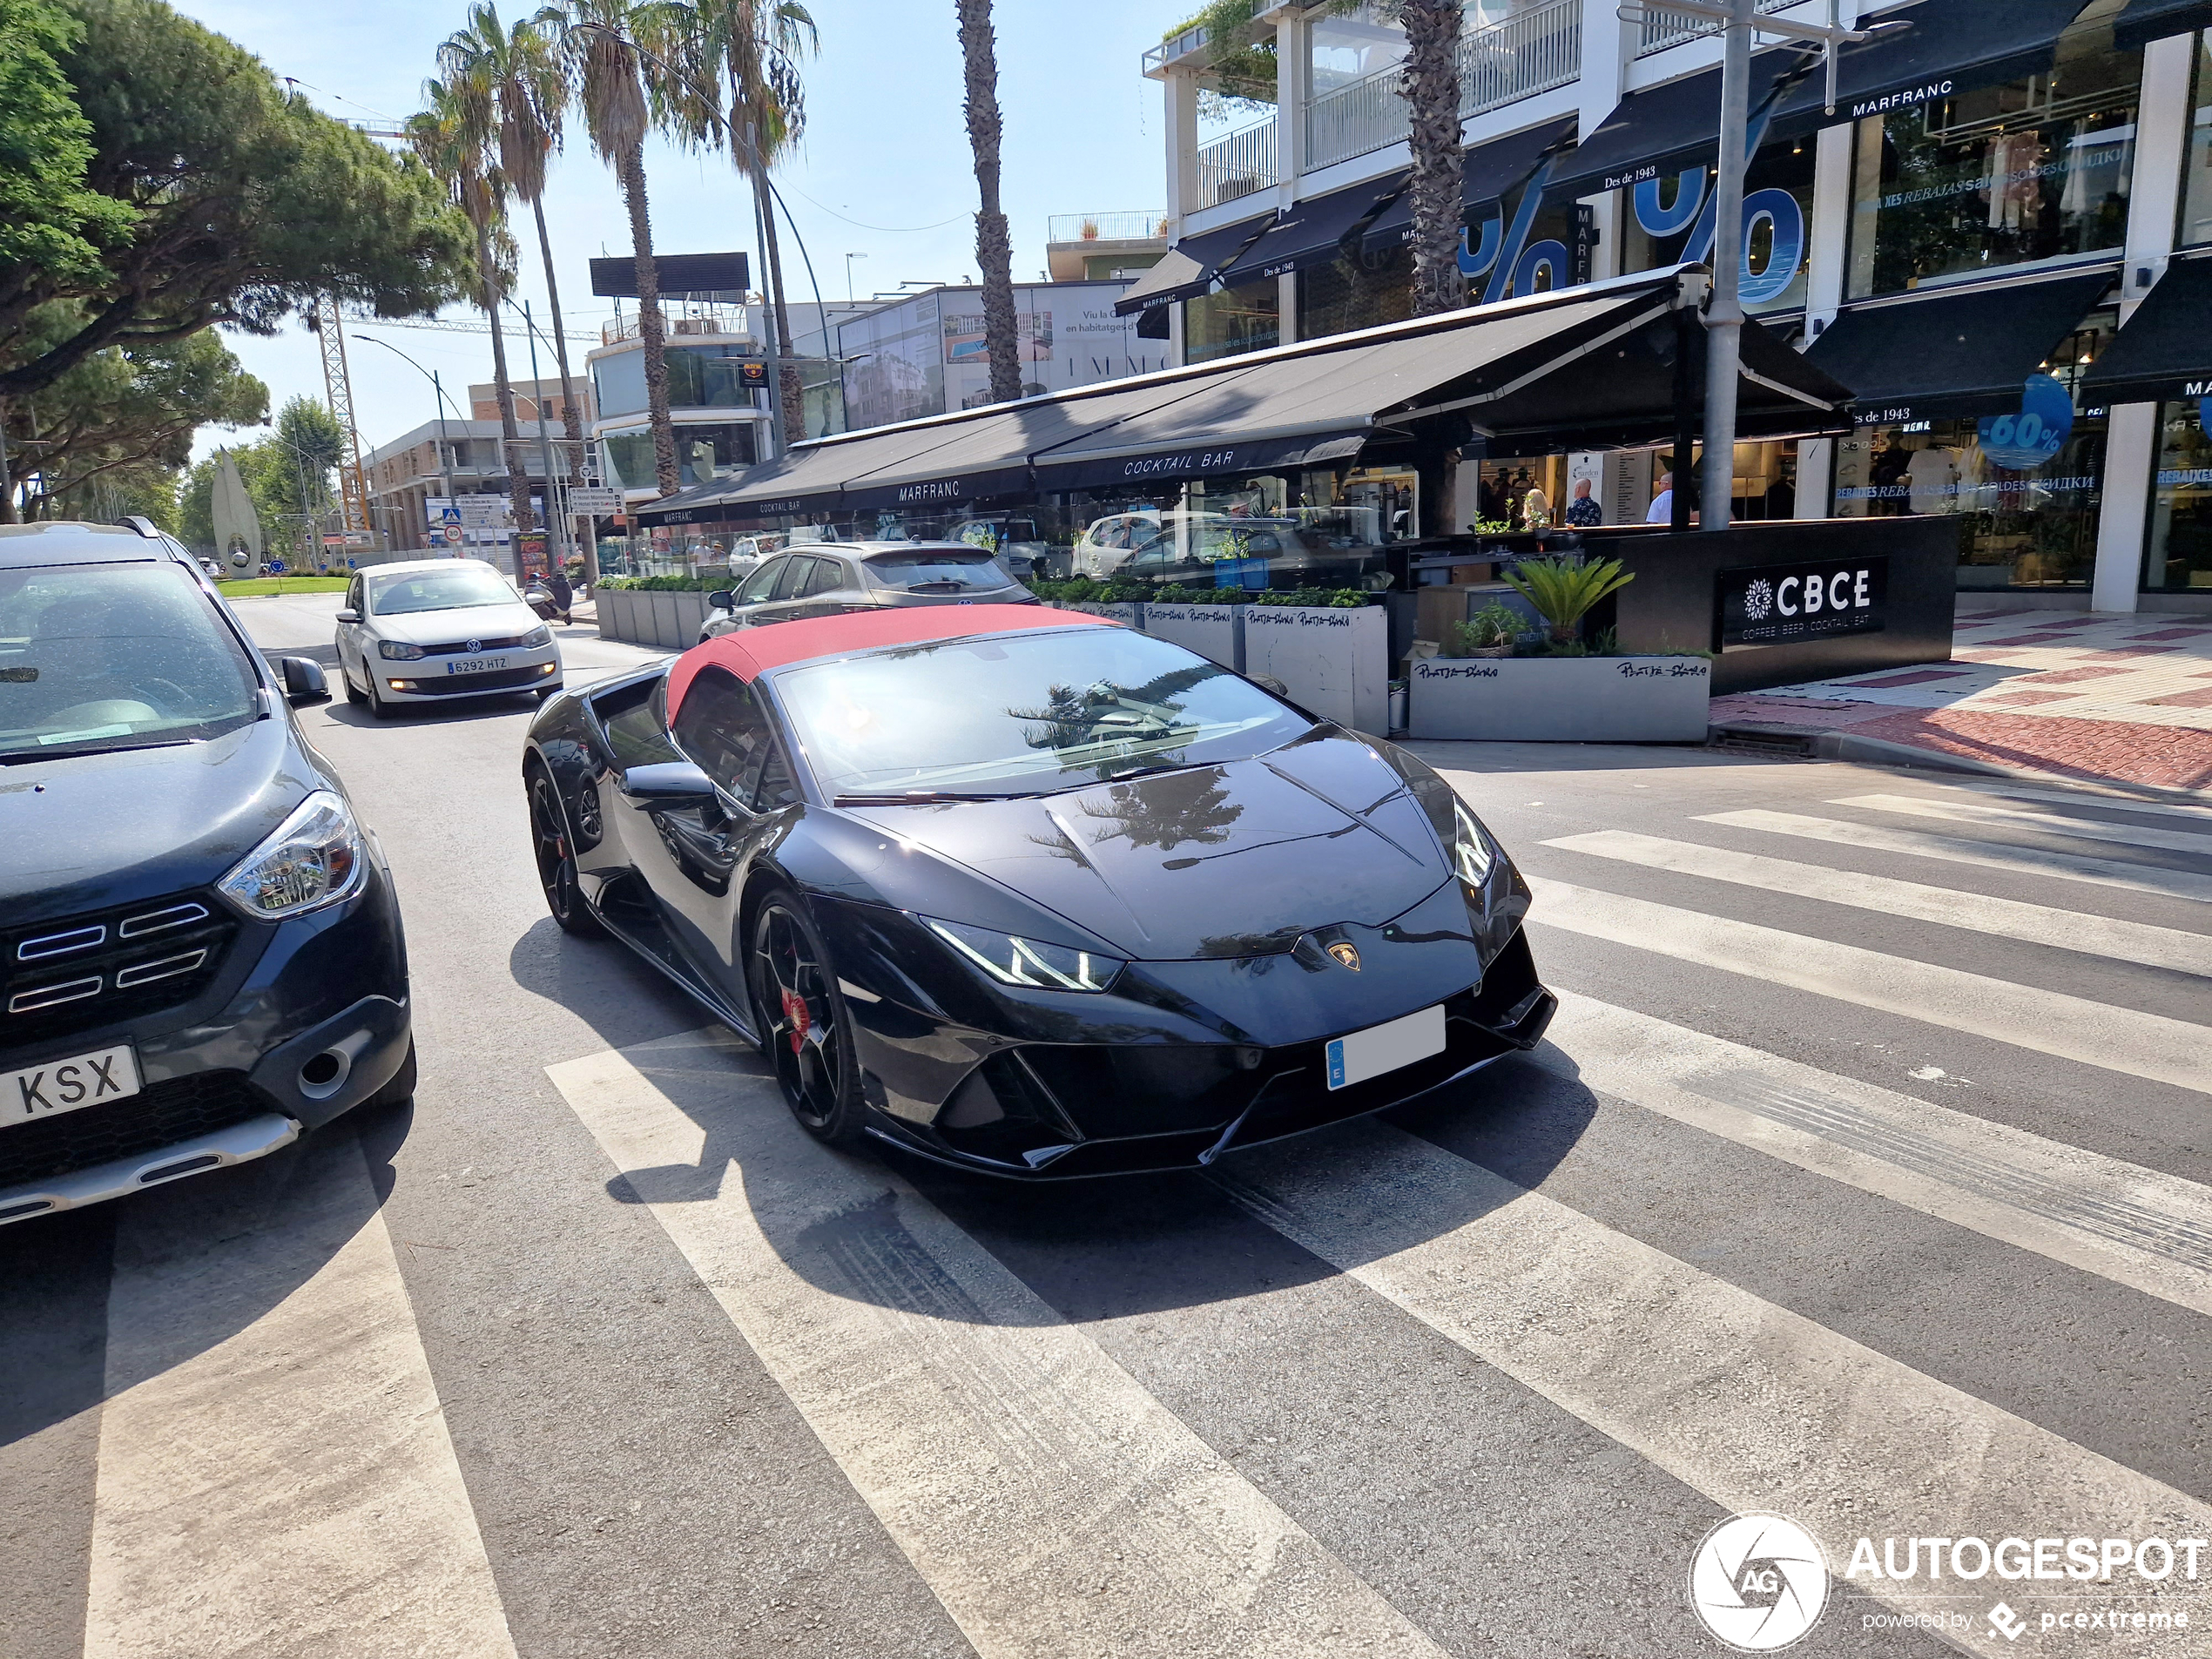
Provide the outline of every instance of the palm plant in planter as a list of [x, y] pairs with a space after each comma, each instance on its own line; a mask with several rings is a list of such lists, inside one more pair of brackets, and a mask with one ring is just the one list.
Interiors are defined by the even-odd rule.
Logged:
[[1547, 625], [1549, 641], [1554, 648], [1575, 644], [1582, 618], [1602, 599], [1635, 579], [1618, 559], [1590, 561], [1578, 556], [1524, 559], [1504, 579], [1527, 600]]

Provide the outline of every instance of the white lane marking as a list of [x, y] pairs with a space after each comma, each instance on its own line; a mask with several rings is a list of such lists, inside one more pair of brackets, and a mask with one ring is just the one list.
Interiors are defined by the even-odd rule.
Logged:
[[1854, 806], [1898, 814], [1956, 822], [1995, 825], [2073, 838], [2200, 853], [2212, 853], [2212, 834], [2173, 831], [1969, 802], [1878, 793], [1836, 799], [1829, 804]]
[[738, 1070], [726, 1035], [698, 1033], [553, 1066], [549, 1076], [722, 1306], [983, 1659], [1372, 1655], [1440, 1659], [1440, 1650], [983, 1249], [896, 1176], [871, 1160], [841, 1158], [806, 1138], [772, 1086]]
[[1839, 904], [2072, 951], [2212, 977], [2212, 935], [2099, 916], [2040, 905], [1615, 830], [1548, 840], [1543, 845], [1657, 869]]
[[98, 1659], [175, 1659], [175, 1656], [296, 1651], [341, 1659], [512, 1658], [513, 1644], [388, 1232], [357, 1140], [341, 1132], [310, 1138], [289, 1167], [249, 1166], [218, 1181], [189, 1181], [126, 1201], [118, 1210], [85, 1626], [85, 1653]]
[[[1779, 1511], [1811, 1528], [1841, 1575], [1859, 1536], [1925, 1537], [2212, 1537], [2211, 1507], [1689, 1265], [1406, 1132], [1371, 1119], [1314, 1140], [1230, 1154], [1212, 1175], [1250, 1212], [1459, 1345], [1730, 1511]], [[2212, 1582], [2137, 1581], [2123, 1568], [2109, 1586], [2080, 1587], [2081, 1605], [2188, 1610], [2191, 1626], [2212, 1614]], [[1851, 1581], [1901, 1611], [1981, 1611], [2019, 1585], [1867, 1580]], [[2163, 1637], [2098, 1632], [2095, 1651], [2145, 1652]]]
[[1995, 841], [1957, 838], [1780, 812], [1747, 810], [1705, 815], [1695, 820], [1791, 836], [1802, 839], [1995, 869], [2014, 874], [2055, 878], [2175, 898], [2212, 902], [2212, 876], [2114, 860], [2061, 853]]
[[1817, 938], [1532, 876], [1527, 878], [1539, 902], [1532, 921], [1960, 1031], [2094, 1067], [2197, 1090], [2212, 1090], [2212, 1028]]
[[2086, 806], [2139, 814], [2175, 817], [2212, 826], [2212, 807], [2138, 799], [2124, 796], [2084, 791], [2067, 792], [1997, 781], [1969, 781], [1962, 779], [1932, 786], [2013, 799], [2042, 801], [2079, 807]]
[[1626, 1102], [1924, 1213], [2202, 1313], [2212, 1315], [2212, 1188], [1816, 1069], [1570, 992], [1561, 992], [1561, 1008], [1534, 1062]]

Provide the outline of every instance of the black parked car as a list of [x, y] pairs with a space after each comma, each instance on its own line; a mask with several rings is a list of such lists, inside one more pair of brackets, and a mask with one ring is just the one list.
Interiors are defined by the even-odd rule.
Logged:
[[0, 528], [0, 1223], [78, 1206], [270, 1153], [367, 1100], [404, 1101], [415, 1087], [407, 972], [398, 907], [381, 852], [357, 822], [340, 779], [300, 735], [288, 705], [329, 700], [321, 668], [301, 658], [271, 669], [187, 552], [141, 520], [125, 526], [51, 523]]
[[965, 543], [864, 542], [802, 546], [768, 558], [755, 568], [735, 590], [709, 594], [710, 612], [698, 635], [701, 641], [741, 628], [881, 608], [1036, 603], [996, 555]]
[[954, 1165], [1003, 1175], [1056, 1177], [1204, 1164], [1219, 1152], [1399, 1103], [1537, 1041], [1553, 1012], [1521, 928], [1529, 894], [1510, 862], [1442, 779], [1404, 750], [1314, 718], [1247, 680], [1169, 643], [1085, 617], [1012, 606], [881, 610], [732, 633], [659, 667], [555, 698], [534, 721], [523, 767], [539, 873], [554, 917], [573, 934], [612, 933], [765, 1050], [801, 1124], [835, 1144], [873, 1136]]

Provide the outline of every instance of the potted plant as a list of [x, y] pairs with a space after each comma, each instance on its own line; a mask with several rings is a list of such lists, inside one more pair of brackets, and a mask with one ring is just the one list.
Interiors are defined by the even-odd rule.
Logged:
[[1442, 654], [1453, 658], [1504, 658], [1512, 656], [1521, 637], [1522, 617], [1509, 607], [1493, 599], [1464, 621], [1453, 624]]
[[1548, 626], [1549, 641], [1555, 649], [1575, 644], [1582, 619], [1598, 602], [1635, 579], [1618, 559], [1591, 561], [1577, 556], [1521, 559], [1503, 578], [1527, 599]]
[[1079, 233], [1081, 239], [1087, 240], [1100, 239], [1100, 227], [1096, 220], [1087, 219], [1081, 223]]

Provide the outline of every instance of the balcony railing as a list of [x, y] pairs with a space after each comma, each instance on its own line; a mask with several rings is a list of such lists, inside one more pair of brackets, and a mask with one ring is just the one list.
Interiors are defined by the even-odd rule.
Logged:
[[[741, 306], [709, 306], [685, 301], [681, 311], [674, 314], [664, 301], [663, 311], [665, 334], [670, 337], [680, 335], [708, 335], [747, 338], [751, 335], [747, 307]], [[601, 327], [602, 346], [610, 346], [638, 337], [641, 325], [638, 314], [633, 311], [623, 316], [604, 320]]]
[[1271, 117], [1202, 147], [1197, 156], [1197, 207], [1209, 207], [1269, 188], [1277, 183], [1277, 138], [1275, 119]]
[[[1655, 6], [1646, 6], [1643, 10], [1636, 57], [1649, 56], [1698, 37], [1720, 34], [1722, 24], [1691, 14], [1671, 11]], [[1757, 10], [1762, 12], [1777, 11], [1793, 3], [1797, 0], [1758, 0]]]
[[1153, 240], [1164, 239], [1167, 228], [1165, 214], [1155, 210], [1051, 215], [1048, 224], [1048, 241], [1054, 244], [1094, 241]]
[[1143, 54], [1141, 69], [1147, 75], [1204, 47], [1211, 38], [1209, 30], [1202, 25], [1195, 25], [1148, 50]]
[[[1580, 72], [1581, 0], [1557, 1], [1467, 32], [1460, 38], [1459, 55], [1461, 120], [1576, 80]], [[1403, 69], [1393, 67], [1314, 98], [1306, 107], [1306, 169], [1316, 169], [1404, 140], [1410, 132], [1410, 111], [1399, 91]]]

